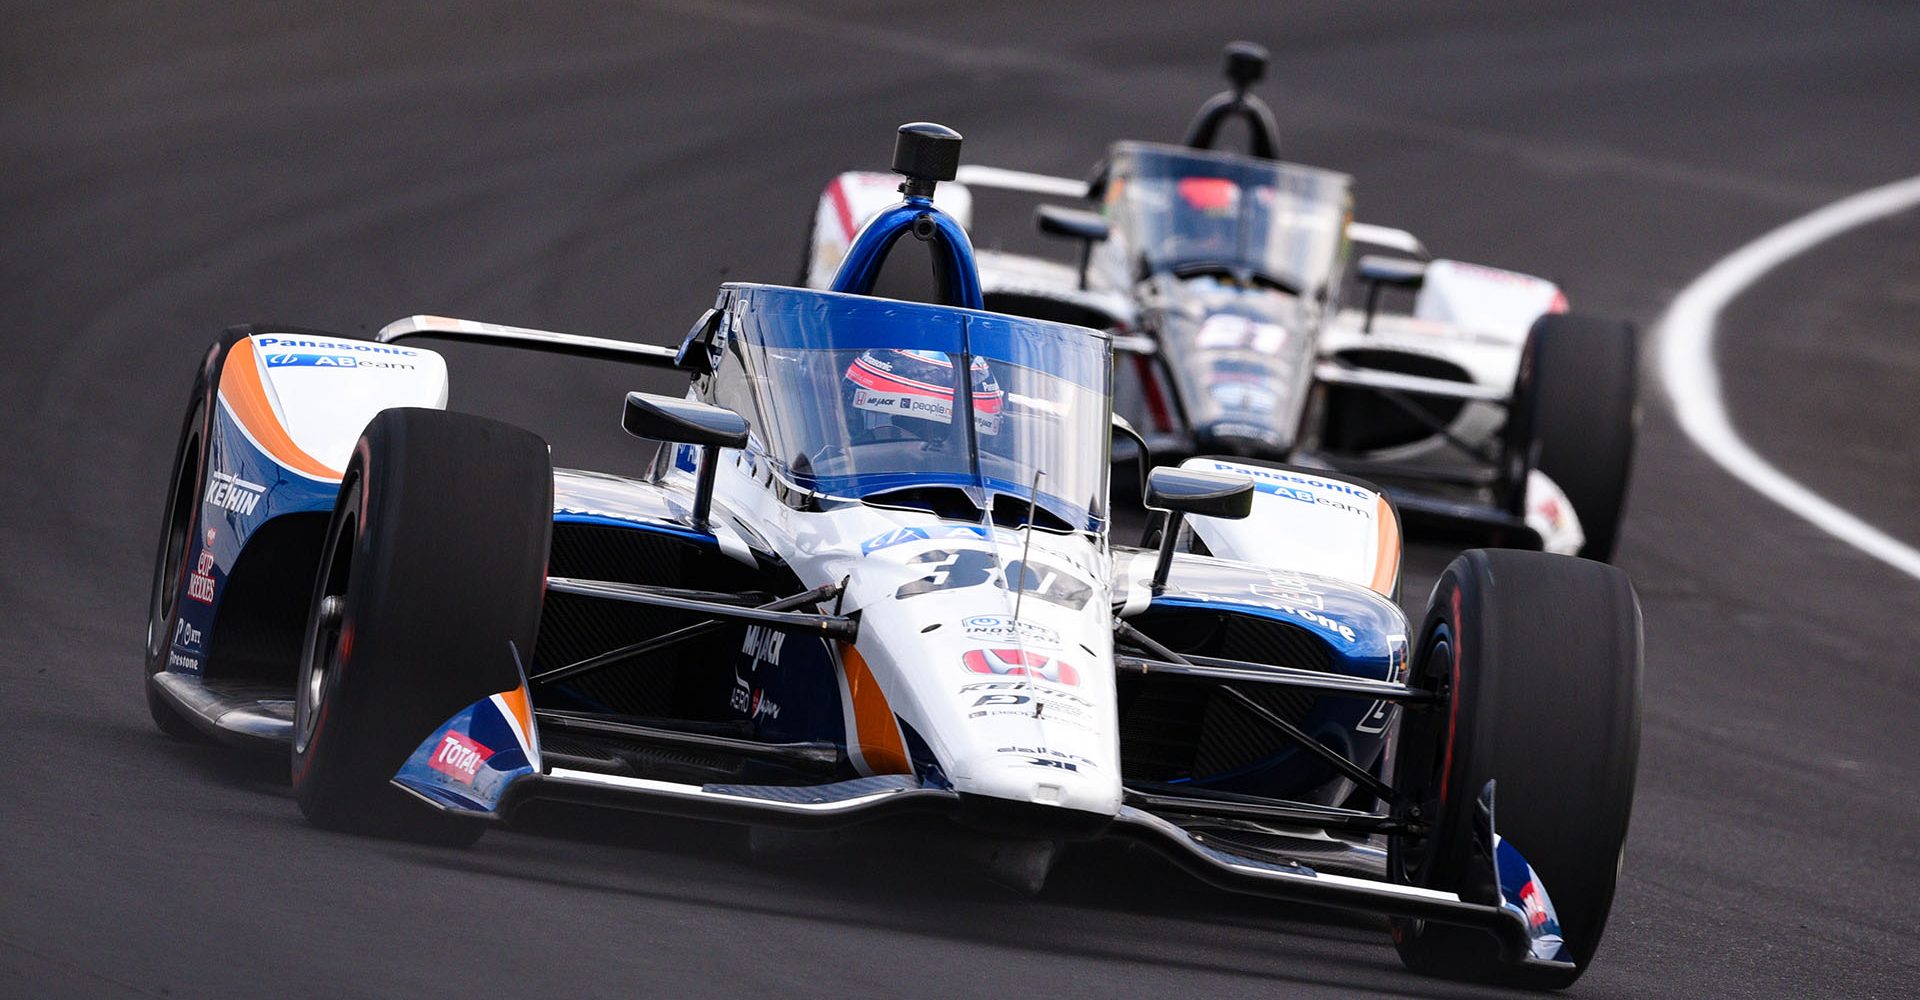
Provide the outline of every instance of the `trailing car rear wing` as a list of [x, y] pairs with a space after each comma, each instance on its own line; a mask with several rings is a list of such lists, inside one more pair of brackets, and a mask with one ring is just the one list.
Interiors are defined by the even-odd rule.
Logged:
[[497, 345], [602, 360], [619, 361], [676, 370], [678, 349], [654, 345], [427, 315], [416, 315], [389, 323], [374, 336], [378, 343], [392, 343], [409, 339], [429, 339]]

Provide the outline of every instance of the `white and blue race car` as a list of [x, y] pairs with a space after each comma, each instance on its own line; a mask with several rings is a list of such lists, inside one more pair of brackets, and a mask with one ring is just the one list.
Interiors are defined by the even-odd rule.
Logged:
[[[1108, 529], [1113, 350], [1105, 331], [984, 311], [969, 240], [930, 196], [957, 168], [959, 135], [934, 125], [904, 126], [894, 155], [906, 195], [860, 233], [829, 291], [729, 283], [678, 349], [417, 315], [365, 341], [282, 327], [236, 327], [207, 351], [190, 397], [174, 467], [153, 589], [144, 686], [161, 729], [289, 752], [298, 807], [323, 827], [464, 845], [529, 801], [560, 800], [780, 829], [819, 830], [933, 815], [1035, 890], [1063, 844], [1113, 837], [1150, 845], [1222, 889], [1388, 915], [1407, 963], [1433, 973], [1550, 987], [1571, 982], [1592, 959], [1609, 911], [1632, 795], [1639, 734], [1640, 613], [1626, 576], [1600, 563], [1526, 551], [1471, 551], [1454, 560], [1417, 623], [1399, 609], [1400, 522], [1390, 498], [1360, 479], [1256, 460], [1200, 457], [1152, 472], [1145, 499], [1165, 516], [1157, 550], [1116, 545]], [[421, 338], [475, 341], [671, 369], [690, 377], [685, 398], [629, 393], [623, 426], [663, 445], [649, 475], [634, 478], [555, 468], [539, 436], [494, 420], [446, 410], [447, 369]], [[924, 240], [940, 261], [940, 303], [904, 303], [869, 294], [885, 259], [900, 239]]]
[[[1249, 88], [1265, 71], [1265, 51], [1237, 42], [1226, 53], [1232, 88], [1205, 103], [1182, 144], [1117, 142], [1089, 181], [972, 165], [941, 193], [942, 205], [971, 228], [977, 192], [1007, 190], [1094, 203], [1098, 213], [1049, 203], [1034, 213], [1039, 231], [1079, 245], [1074, 264], [1009, 251], [981, 251], [978, 262], [987, 309], [1108, 329], [1121, 358], [1115, 404], [1158, 457], [1224, 452], [1346, 471], [1394, 488], [1410, 523], [1479, 541], [1610, 559], [1617, 545], [1637, 423], [1637, 343], [1626, 324], [1570, 313], [1566, 295], [1551, 281], [1517, 271], [1430, 257], [1423, 243], [1405, 231], [1353, 221], [1352, 179], [1343, 173], [1278, 160], [1274, 115]], [[827, 288], [863, 223], [891, 202], [893, 185], [885, 174], [851, 171], [831, 180], [816, 204], [801, 282]], [[882, 287], [897, 297], [917, 297], [926, 283], [922, 267], [891, 269]], [[1251, 153], [1224, 152], [1220, 140], [1233, 122], [1244, 122]], [[1351, 260], [1355, 245], [1391, 252]]]

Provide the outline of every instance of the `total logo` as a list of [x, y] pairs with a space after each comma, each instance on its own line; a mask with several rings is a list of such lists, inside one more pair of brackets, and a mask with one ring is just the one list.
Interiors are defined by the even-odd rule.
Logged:
[[966, 619], [961, 623], [966, 637], [1000, 641], [1011, 640], [1039, 645], [1056, 646], [1060, 643], [1057, 631], [1036, 623], [1018, 620], [1006, 615], [977, 615]]
[[972, 649], [962, 655], [963, 664], [969, 671], [979, 674], [1034, 677], [1069, 686], [1078, 686], [1080, 678], [1079, 670], [1073, 666], [1050, 655], [1019, 649]]
[[481, 765], [494, 754], [493, 750], [459, 732], [448, 731], [428, 760], [429, 766], [465, 784], [471, 785]]
[[266, 490], [264, 485], [253, 483], [224, 472], [214, 471], [210, 475], [205, 502], [225, 510], [244, 515], [251, 515]]

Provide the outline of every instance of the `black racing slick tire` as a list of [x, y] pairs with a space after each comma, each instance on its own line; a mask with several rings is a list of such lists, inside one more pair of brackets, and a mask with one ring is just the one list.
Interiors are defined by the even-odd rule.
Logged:
[[174, 452], [151, 591], [144, 682], [145, 699], [152, 719], [161, 732], [176, 738], [197, 739], [203, 734], [159, 691], [152, 678], [166, 668], [190, 563], [199, 551], [202, 496], [205, 488], [214, 399], [220, 370], [228, 349], [252, 328], [236, 327], [224, 331], [205, 352], [197, 370]]
[[[1571, 502], [1586, 539], [1578, 555], [1608, 562], [1615, 552], [1624, 509], [1638, 422], [1638, 340], [1629, 324], [1570, 314], [1548, 314], [1535, 321], [1523, 353], [1507, 438], [1508, 447], [1524, 450], [1510, 459], [1508, 470], [1537, 468], [1556, 483]], [[1517, 486], [1524, 491], [1523, 470]]]
[[1562, 989], [1578, 978], [1594, 957], [1610, 911], [1630, 816], [1639, 748], [1642, 626], [1638, 600], [1624, 572], [1598, 562], [1542, 553], [1508, 550], [1469, 550], [1453, 560], [1437, 584], [1422, 627], [1410, 683], [1439, 693], [1435, 706], [1407, 712], [1396, 742], [1393, 785], [1403, 810], [1412, 805], [1429, 832], [1389, 838], [1389, 874], [1395, 881], [1474, 897], [1489, 891], [1475, 862], [1477, 797], [1488, 781], [1494, 782], [1494, 830], [1527, 858], [1555, 907], [1574, 969], [1504, 963], [1491, 937], [1481, 932], [1416, 920], [1393, 921], [1395, 943], [1406, 966], [1422, 973], [1513, 986]]
[[484, 831], [482, 821], [439, 811], [396, 786], [390, 780], [422, 742], [457, 712], [488, 696], [518, 687], [538, 628], [551, 527], [552, 468], [546, 443], [529, 432], [482, 417], [424, 409], [389, 409], [370, 421], [347, 467], [315, 581], [297, 689], [292, 772], [296, 800], [308, 820], [321, 827], [439, 844], [469, 845]]

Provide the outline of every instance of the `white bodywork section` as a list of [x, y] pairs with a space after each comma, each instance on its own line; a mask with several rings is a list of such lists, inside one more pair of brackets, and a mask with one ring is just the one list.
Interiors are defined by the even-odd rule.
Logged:
[[253, 357], [275, 416], [297, 447], [331, 469], [344, 469], [366, 424], [382, 410], [399, 407], [446, 408], [448, 381], [444, 360], [434, 351], [337, 338], [272, 333], [252, 335]]
[[[850, 580], [838, 610], [861, 613], [861, 629], [853, 657], [841, 650], [839, 676], [850, 756], [863, 773], [907, 773], [903, 723], [923, 740], [958, 791], [1112, 816], [1121, 808], [1121, 778], [1112, 656], [1110, 556], [1085, 536], [956, 525], [925, 513], [854, 505], [824, 512], [799, 512], [778, 501], [741, 452], [725, 451], [718, 471], [716, 495], [775, 544], [805, 587]], [[675, 470], [666, 482], [691, 490], [692, 474]], [[1024, 556], [1032, 570], [1022, 579], [1008, 570]]]
[[1331, 473], [1304, 472], [1202, 457], [1183, 461], [1181, 468], [1250, 478], [1256, 483], [1252, 512], [1246, 519], [1188, 518], [1193, 531], [1217, 557], [1339, 579], [1391, 596], [1398, 576], [1400, 553], [1399, 527], [1387, 499], [1371, 489]]

